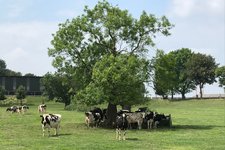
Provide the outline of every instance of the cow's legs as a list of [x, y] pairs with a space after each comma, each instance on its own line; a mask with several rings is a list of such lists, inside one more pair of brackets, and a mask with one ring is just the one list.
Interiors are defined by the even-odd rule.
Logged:
[[45, 136], [45, 129], [43, 129], [43, 133], [42, 131], [43, 136]]
[[138, 128], [141, 129], [141, 125], [142, 125], [140, 121], [136, 122], [138, 123]]
[[55, 135], [59, 135], [59, 133], [60, 125], [58, 125], [55, 130]]
[[123, 130], [123, 140], [126, 140], [126, 130]]
[[50, 128], [48, 128], [48, 136], [50, 136]]
[[43, 124], [42, 127], [42, 135], [45, 136], [45, 129]]
[[157, 128], [159, 123], [159, 121], [156, 121], [154, 125], [155, 128]]
[[119, 135], [119, 131], [120, 130], [116, 129], [116, 139], [120, 138], [118, 137]]
[[121, 140], [121, 129], [118, 129], [118, 140]]

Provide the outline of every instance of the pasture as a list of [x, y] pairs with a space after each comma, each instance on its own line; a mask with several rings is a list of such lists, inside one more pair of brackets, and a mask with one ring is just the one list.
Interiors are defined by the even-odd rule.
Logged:
[[[5, 111], [7, 107], [0, 107], [0, 142], [2, 150], [37, 150], [41, 149], [50, 150], [78, 150], [82, 149], [87, 150], [93, 150], [119, 149], [128, 150], [168, 150], [166, 149], [175, 150], [225, 150], [225, 102], [223, 99], [217, 100], [198, 100], [176, 101], [170, 101], [154, 100], [145, 105], [151, 109], [160, 113], [172, 114], [173, 128], [155, 129], [149, 130], [145, 129], [139, 130], [127, 130], [127, 141], [117, 141], [115, 138], [115, 129], [87, 128], [84, 123], [84, 112], [68, 111], [64, 110], [64, 105], [56, 102], [47, 102], [47, 113], [58, 113], [62, 115], [61, 130], [60, 128], [59, 136], [42, 137], [41, 120], [38, 112], [37, 107], [41, 102], [41, 97], [27, 97], [27, 105], [31, 108], [24, 114], [11, 113]], [[138, 107], [140, 106], [135, 106], [133, 110]], [[53, 129], [51, 133], [52, 135], [54, 130]]]

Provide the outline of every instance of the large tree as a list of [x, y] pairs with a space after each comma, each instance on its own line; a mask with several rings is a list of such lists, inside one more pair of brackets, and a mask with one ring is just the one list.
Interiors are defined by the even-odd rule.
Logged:
[[170, 94], [171, 94], [173, 98], [173, 94], [176, 82], [176, 76], [174, 68], [175, 64], [175, 60], [173, 56], [172, 58], [171, 55], [165, 54], [164, 53], [162, 50], [158, 50], [154, 59], [154, 74], [153, 83], [155, 92], [157, 95], [161, 95], [164, 99], [169, 97], [167, 96]]
[[195, 81], [194, 82], [196, 86], [199, 85], [200, 93], [200, 98], [202, 98], [202, 90], [205, 84], [212, 84], [216, 81], [215, 78], [215, 71], [218, 65], [216, 63], [214, 58], [210, 55], [203, 54], [199, 53], [194, 53], [190, 59], [188, 61], [186, 65], [187, 69], [186, 73], [187, 73], [189, 79], [193, 81]]
[[[93, 9], [90, 9], [86, 6], [84, 10], [84, 14], [71, 20], [68, 20], [64, 23], [60, 24], [59, 30], [53, 36], [54, 38], [51, 43], [53, 47], [49, 49], [49, 56], [54, 57], [53, 66], [55, 67], [61, 72], [70, 74], [74, 76], [78, 89], [76, 90], [82, 90], [92, 82], [92, 72], [94, 65], [106, 55], [116, 57], [122, 54], [143, 56], [148, 50], [150, 46], [154, 46], [153, 38], [160, 33], [166, 36], [170, 35], [169, 30], [172, 26], [166, 17], [156, 18], [153, 14], [148, 14], [144, 11], [138, 19], [132, 17], [127, 10], [121, 10], [119, 7], [110, 5], [107, 1], [99, 1]], [[115, 105], [110, 105], [109, 107], [116, 109]]]
[[171, 57], [175, 59], [174, 71], [176, 74], [176, 79], [175, 92], [182, 95], [182, 99], [185, 99], [185, 94], [189, 92], [194, 89], [195, 89], [195, 86], [193, 81], [189, 79], [187, 73], [188, 71], [186, 67], [186, 64], [191, 57], [192, 55], [192, 51], [190, 49], [186, 48], [182, 48], [171, 52], [170, 51]]

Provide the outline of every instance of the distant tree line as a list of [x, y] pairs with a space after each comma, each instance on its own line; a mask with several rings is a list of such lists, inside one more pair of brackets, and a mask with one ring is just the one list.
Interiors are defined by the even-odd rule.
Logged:
[[[215, 60], [212, 56], [199, 53], [195, 53], [187, 48], [183, 48], [178, 50], [172, 51], [166, 54], [161, 50], [158, 51], [154, 60], [154, 70], [153, 83], [156, 94], [161, 95], [164, 99], [171, 95], [172, 99], [174, 94], [181, 94], [183, 99], [185, 99], [185, 94], [195, 89], [199, 85], [200, 94], [200, 98], [202, 98], [202, 90], [205, 84], [213, 84], [216, 80], [216, 72], [218, 65]], [[218, 77], [220, 75], [217, 73]]]
[[[22, 73], [20, 72], [18, 72], [8, 69], [5, 61], [1, 59], [0, 60], [0, 76], [22, 76]], [[27, 73], [23, 76], [35, 76], [35, 75], [31, 73]]]

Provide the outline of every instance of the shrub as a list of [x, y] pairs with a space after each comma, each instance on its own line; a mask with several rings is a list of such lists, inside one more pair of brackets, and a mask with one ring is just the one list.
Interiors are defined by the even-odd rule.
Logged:
[[[14, 96], [11, 96], [7, 97], [5, 98], [7, 99], [0, 101], [0, 105], [3, 106], [8, 106], [19, 105], [20, 101]], [[27, 103], [27, 100], [25, 99], [22, 101], [25, 103]]]
[[16, 91], [16, 98], [20, 100], [20, 105], [22, 105], [22, 100], [25, 99], [26, 95], [26, 91], [24, 86], [19, 86]]

